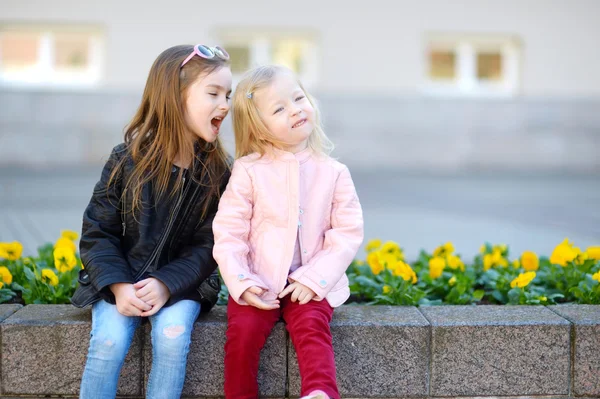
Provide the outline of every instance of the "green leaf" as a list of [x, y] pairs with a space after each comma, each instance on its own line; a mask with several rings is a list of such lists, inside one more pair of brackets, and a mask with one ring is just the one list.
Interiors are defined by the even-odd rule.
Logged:
[[473, 293], [473, 298], [477, 300], [481, 300], [485, 294], [485, 291], [483, 290], [475, 290]]
[[25, 269], [24, 267], [24, 272], [26, 277], [30, 282], [33, 281], [37, 280], [35, 273], [30, 269], [26, 267]]
[[504, 296], [500, 291], [496, 290], [493, 290], [491, 296], [499, 302], [503, 304], [506, 300]]
[[356, 282], [363, 285], [367, 286], [374, 289], [378, 290], [380, 289], [380, 285], [375, 282], [367, 277], [363, 276], [359, 276], [356, 278]]
[[516, 287], [508, 291], [507, 295], [508, 295], [509, 302], [512, 304], [519, 304], [521, 295], [524, 291], [520, 288]]

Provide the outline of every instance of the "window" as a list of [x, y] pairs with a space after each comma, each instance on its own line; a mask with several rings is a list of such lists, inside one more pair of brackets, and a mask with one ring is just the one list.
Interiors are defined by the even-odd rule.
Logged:
[[503, 96], [516, 94], [519, 86], [519, 75], [520, 47], [516, 39], [509, 37], [470, 35], [455, 36], [447, 34], [429, 35], [427, 39], [425, 91], [432, 94], [443, 95]]
[[315, 84], [317, 80], [317, 52], [316, 41], [313, 35], [305, 33], [259, 32], [236, 31], [228, 29], [219, 34], [222, 45], [231, 56], [231, 66], [234, 79], [238, 79], [247, 70], [258, 65], [269, 64], [276, 64], [285, 65], [296, 73], [307, 87]]
[[429, 73], [430, 78], [434, 80], [451, 80], [456, 78], [456, 53], [452, 50], [446, 50], [432, 49], [429, 54], [430, 58]]
[[249, 46], [237, 45], [227, 46], [225, 48], [230, 55], [231, 69], [233, 74], [240, 74], [247, 70], [251, 62], [251, 52]]
[[101, 65], [103, 58], [103, 41], [101, 31], [87, 27], [62, 26], [44, 27], [22, 25], [0, 26], [0, 82], [5, 84], [44, 85], [63, 85], [84, 86], [96, 84], [101, 79]]

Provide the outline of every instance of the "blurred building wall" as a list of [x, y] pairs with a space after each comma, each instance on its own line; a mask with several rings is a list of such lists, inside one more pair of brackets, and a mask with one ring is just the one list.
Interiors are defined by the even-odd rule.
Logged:
[[[73, 89], [59, 86], [14, 85], [4, 82], [0, 88], [0, 165], [37, 166], [95, 164], [120, 140], [122, 129], [135, 110], [151, 63], [162, 50], [177, 43], [233, 43], [248, 35], [284, 36], [289, 35], [309, 37], [314, 46], [310, 86], [320, 100], [328, 132], [337, 145], [336, 155], [348, 163], [363, 167], [449, 171], [469, 169], [514, 169], [600, 171], [600, 48], [599, 0], [446, 0], [349, 2], [340, 0], [299, 2], [259, 1], [202, 2], [183, 0], [158, 3], [137, 0], [100, 2], [8, 0], [0, 2], [0, 24], [88, 24], [101, 27], [104, 37], [104, 51], [101, 80], [94, 86]], [[509, 93], [472, 94], [432, 90], [428, 81], [428, 48], [431, 37], [452, 39], [503, 38], [517, 47], [515, 88]], [[228, 124], [223, 135], [232, 150], [231, 132]]]

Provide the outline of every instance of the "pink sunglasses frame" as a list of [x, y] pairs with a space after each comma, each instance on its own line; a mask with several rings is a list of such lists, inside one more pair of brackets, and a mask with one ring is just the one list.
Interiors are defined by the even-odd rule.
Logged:
[[[182, 62], [180, 68], [184, 66], [190, 60], [196, 55], [206, 59], [211, 59], [216, 56], [224, 60], [229, 60], [230, 58], [229, 54], [222, 47], [218, 46], [211, 47], [202, 44], [198, 44], [193, 47], [193, 50], [189, 56]], [[212, 54], [210, 56], [204, 53], [199, 49], [201, 47]]]

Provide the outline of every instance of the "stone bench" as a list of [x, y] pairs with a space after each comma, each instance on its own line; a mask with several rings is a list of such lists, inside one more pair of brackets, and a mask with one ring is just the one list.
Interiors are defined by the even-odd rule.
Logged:
[[[489, 397], [504, 396], [551, 397], [600, 396], [600, 306], [577, 305], [541, 306], [463, 306], [399, 307], [346, 305], [336, 310], [332, 324], [333, 343], [336, 357], [339, 388], [344, 398]], [[89, 309], [77, 309], [69, 305], [0, 305], [1, 397], [39, 397], [47, 395], [76, 396], [87, 353], [91, 320]], [[188, 362], [184, 396], [198, 398], [223, 397], [223, 348], [225, 340], [226, 316], [224, 307], [216, 307], [213, 311], [200, 317], [196, 323]], [[295, 353], [282, 323], [277, 323], [262, 354], [259, 375], [261, 396], [278, 398], [299, 396], [300, 382]], [[149, 326], [146, 322], [138, 331], [124, 365], [119, 385], [119, 396], [142, 397], [151, 359]]]

